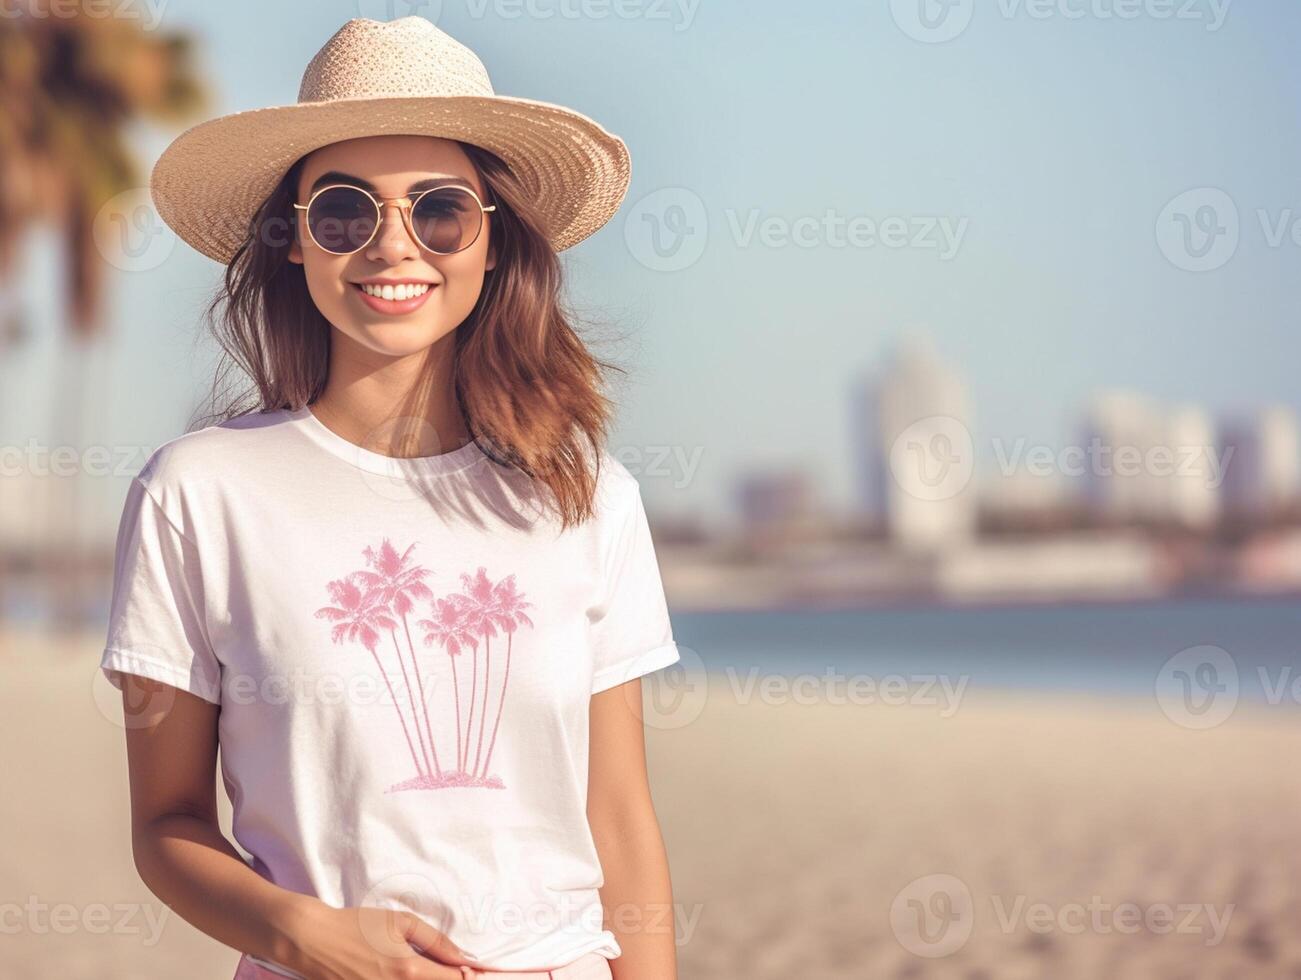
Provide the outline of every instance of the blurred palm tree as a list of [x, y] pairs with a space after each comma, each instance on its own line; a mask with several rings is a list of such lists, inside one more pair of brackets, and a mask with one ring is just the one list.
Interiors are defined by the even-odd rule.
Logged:
[[[0, 23], [0, 297], [12, 300], [0, 305], [0, 350], [23, 333], [22, 314], [13, 301], [23, 239], [34, 225], [53, 227], [63, 252], [63, 298], [71, 345], [59, 359], [59, 377], [51, 385], [58, 434], [81, 447], [90, 340], [102, 331], [108, 261], [98, 250], [94, 232], [97, 214], [119, 193], [144, 186], [146, 178], [128, 148], [129, 127], [141, 122], [177, 123], [202, 109], [208, 101], [193, 69], [193, 40], [186, 35], [146, 30], [136, 18], [105, 16], [102, 6], [91, 14], [52, 10], [46, 0], [9, 0]], [[60, 479], [45, 498], [58, 501], [42, 534], [50, 546], [57, 624], [72, 626], [85, 617], [84, 585], [87, 568], [76, 479]]]
[[193, 70], [193, 41], [189, 36], [146, 31], [136, 19], [89, 15], [53, 16], [36, 0], [10, 5], [0, 24], [0, 288], [11, 284], [20, 239], [34, 222], [53, 224], [64, 246], [69, 326], [82, 337], [95, 333], [102, 319], [106, 263], [97, 252], [92, 231], [96, 215], [106, 202], [122, 191], [143, 186], [142, 172], [127, 147], [128, 126], [141, 120], [176, 123], [203, 108], [207, 100]]

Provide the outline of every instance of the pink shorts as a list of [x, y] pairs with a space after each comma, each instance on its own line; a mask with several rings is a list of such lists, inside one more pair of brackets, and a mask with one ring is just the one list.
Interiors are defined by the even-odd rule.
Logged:
[[[599, 953], [591, 952], [564, 966], [545, 971], [480, 971], [467, 967], [461, 967], [463, 978], [470, 980], [501, 978], [505, 980], [611, 980], [612, 974], [608, 960]], [[241, 957], [232, 980], [284, 980], [290, 975], [264, 968], [246, 955]]]

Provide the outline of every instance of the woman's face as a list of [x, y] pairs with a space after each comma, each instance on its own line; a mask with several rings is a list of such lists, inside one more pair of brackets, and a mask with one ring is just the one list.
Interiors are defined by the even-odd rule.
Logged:
[[[298, 232], [288, 254], [291, 261], [303, 264], [309, 292], [321, 313], [343, 336], [383, 356], [402, 357], [426, 350], [463, 323], [480, 297], [485, 273], [496, 265], [491, 233], [491, 213], [483, 214], [483, 227], [475, 243], [462, 251], [446, 256], [427, 251], [411, 237], [397, 205], [383, 205], [380, 228], [367, 246], [350, 255], [335, 255], [317, 246], [306, 231], [305, 211], [298, 210]], [[295, 203], [306, 205], [316, 187], [332, 184], [350, 184], [367, 189], [382, 199], [416, 196], [412, 186], [432, 178], [460, 178], [486, 202], [485, 189], [469, 158], [455, 141], [417, 135], [389, 135], [352, 139], [325, 146], [308, 155], [301, 170]], [[427, 285], [424, 295], [399, 304], [367, 296], [362, 284]]]

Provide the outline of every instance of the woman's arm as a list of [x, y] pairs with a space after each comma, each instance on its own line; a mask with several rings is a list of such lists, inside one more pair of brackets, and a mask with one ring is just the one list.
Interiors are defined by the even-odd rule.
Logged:
[[217, 723], [220, 707], [193, 694], [141, 676], [123, 674], [123, 699], [130, 783], [132, 844], [135, 866], [148, 888], [183, 918], [221, 943], [282, 964], [292, 958], [291, 939], [294, 918], [303, 910], [308, 898], [276, 886], [252, 870], [219, 829], [216, 796]]
[[639, 678], [595, 694], [591, 699], [588, 817], [605, 879], [600, 893], [608, 928], [615, 933], [624, 954], [611, 964], [615, 980], [675, 980], [677, 974], [672, 891], [666, 852], [652, 802], [647, 774], [641, 706], [641, 682]]

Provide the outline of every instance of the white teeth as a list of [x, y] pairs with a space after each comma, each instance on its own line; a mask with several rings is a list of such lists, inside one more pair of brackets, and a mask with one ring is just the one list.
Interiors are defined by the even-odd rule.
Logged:
[[388, 300], [401, 301], [421, 296], [429, 290], [430, 284], [426, 283], [414, 284], [400, 284], [396, 286], [390, 284], [382, 285], [366, 283], [361, 286], [368, 295]]

